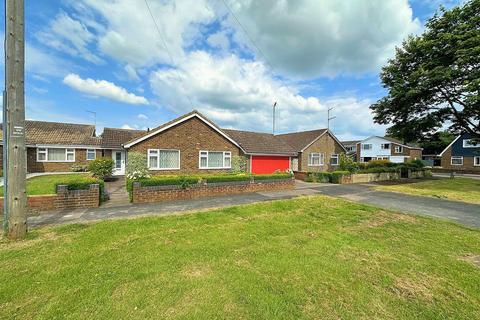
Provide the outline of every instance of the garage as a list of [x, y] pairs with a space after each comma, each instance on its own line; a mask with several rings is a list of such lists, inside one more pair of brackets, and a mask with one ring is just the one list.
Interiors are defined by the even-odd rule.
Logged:
[[286, 156], [260, 156], [252, 155], [251, 162], [251, 172], [257, 174], [271, 174], [278, 170], [284, 172], [290, 168], [290, 157]]

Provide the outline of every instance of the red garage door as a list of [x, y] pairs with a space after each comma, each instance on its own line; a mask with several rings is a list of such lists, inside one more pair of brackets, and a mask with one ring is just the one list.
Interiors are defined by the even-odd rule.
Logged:
[[289, 157], [281, 156], [252, 156], [252, 173], [259, 174], [269, 174], [273, 173], [277, 170], [284, 171], [290, 168], [290, 161]]

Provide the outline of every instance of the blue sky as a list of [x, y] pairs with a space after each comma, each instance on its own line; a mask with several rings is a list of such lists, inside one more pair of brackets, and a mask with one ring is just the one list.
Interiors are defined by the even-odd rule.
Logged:
[[378, 76], [380, 68], [394, 53], [394, 49], [407, 35], [420, 33], [426, 20], [441, 5], [448, 7], [457, 5], [459, 1], [413, 0], [366, 1], [308, 0], [259, 1], [247, 0], [147, 0], [158, 28], [156, 27], [144, 0], [54, 0], [30, 1], [26, 0], [26, 115], [28, 119], [82, 123], [93, 123], [92, 111], [96, 112], [99, 133], [105, 127], [145, 128], [154, 127], [194, 108], [198, 109], [220, 125], [231, 128], [269, 132], [271, 128], [271, 105], [277, 100], [277, 129], [282, 132], [314, 129], [326, 126], [327, 109], [333, 107], [336, 118], [330, 126], [341, 139], [361, 138], [375, 134], [384, 134], [385, 127], [373, 124], [368, 107], [385, 93]]

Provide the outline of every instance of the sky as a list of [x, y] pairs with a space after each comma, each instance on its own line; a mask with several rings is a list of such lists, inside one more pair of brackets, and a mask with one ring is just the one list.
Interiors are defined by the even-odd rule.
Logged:
[[[409, 34], [421, 34], [427, 19], [442, 5], [448, 8], [459, 4], [460, 0], [356, 0], [348, 1], [326, 0], [45, 0], [40, 1], [26, 0], [26, 119], [92, 124], [96, 121], [98, 134], [106, 127], [141, 129], [152, 128], [194, 109], [198, 110], [222, 127], [263, 132], [272, 132], [272, 105], [276, 101], [276, 133], [283, 133], [327, 127], [327, 109], [332, 108], [330, 128], [341, 140], [359, 139], [374, 135], [383, 135], [386, 127], [373, 123], [369, 106], [386, 94], [379, 77], [380, 68], [394, 55], [395, 49]], [[2, 23], [0, 33], [4, 37], [5, 31]]]

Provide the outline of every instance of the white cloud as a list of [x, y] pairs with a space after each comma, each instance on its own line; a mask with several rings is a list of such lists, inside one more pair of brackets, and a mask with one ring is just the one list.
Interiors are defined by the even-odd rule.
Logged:
[[148, 120], [148, 116], [147, 116], [144, 114], [138, 114], [137, 117], [138, 119], [143, 120]]
[[[407, 0], [360, 0], [352, 1], [322, 0], [300, 1], [295, 0], [275, 1], [227, 1], [238, 19], [276, 70], [293, 76], [308, 77], [331, 76], [343, 73], [359, 73], [376, 71], [394, 53], [394, 49], [408, 34], [420, 31], [420, 22], [413, 18], [412, 10]], [[234, 19], [230, 17], [227, 21], [229, 26], [237, 30], [236, 40], [248, 45], [255, 53], [255, 49]]]
[[[152, 89], [158, 97], [160, 103], [179, 114], [187, 112], [194, 108], [198, 108], [223, 126], [241, 129], [270, 132], [272, 120], [272, 104], [277, 100], [277, 129], [282, 132], [304, 130], [326, 127], [327, 107], [335, 106], [337, 118], [332, 124], [335, 133], [347, 137], [354, 134], [358, 135], [383, 134], [383, 126], [372, 126], [372, 119], [369, 108], [371, 101], [363, 100], [358, 100], [354, 97], [332, 99], [322, 102], [317, 97], [304, 97], [298, 93], [296, 87], [288, 86], [271, 76], [262, 63], [242, 60], [233, 55], [225, 58], [216, 58], [204, 52], [199, 51], [191, 54], [178, 71], [171, 69], [161, 69], [152, 74], [150, 81]], [[188, 97], [192, 100], [193, 105], [189, 103]]]
[[74, 57], [81, 56], [86, 60], [96, 64], [103, 63], [103, 60], [96, 55], [90, 52], [87, 46], [95, 40], [95, 35], [81, 22], [73, 18], [66, 13], [62, 11], [55, 17], [45, 29], [37, 33], [39, 41], [57, 50], [65, 52]]
[[127, 124], [125, 124], [120, 128], [125, 129], [131, 130], [136, 129], [131, 126]]
[[25, 48], [25, 67], [27, 72], [33, 76], [39, 76], [37, 77], [47, 76], [64, 77], [68, 69], [77, 68], [72, 64], [50, 52], [47, 52], [27, 42]]
[[148, 100], [144, 97], [135, 95], [135, 94], [127, 92], [127, 90], [123, 88], [118, 86], [111, 82], [103, 80], [96, 80], [88, 78], [84, 79], [80, 78], [77, 74], [69, 74], [64, 78], [63, 82], [70, 87], [86, 94], [98, 97], [103, 97], [112, 100], [130, 104], [149, 104]]

